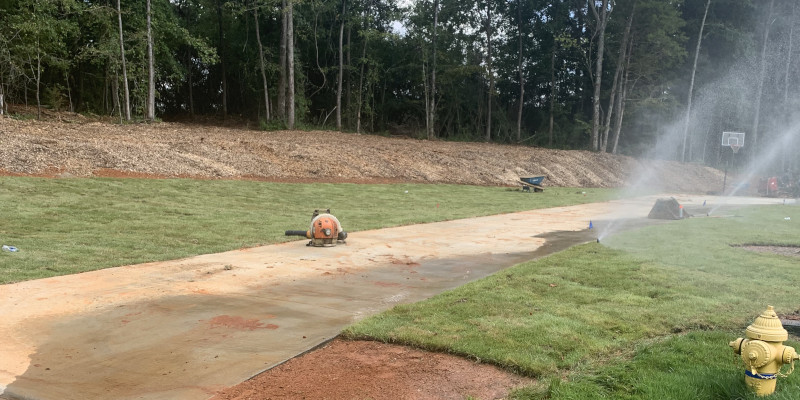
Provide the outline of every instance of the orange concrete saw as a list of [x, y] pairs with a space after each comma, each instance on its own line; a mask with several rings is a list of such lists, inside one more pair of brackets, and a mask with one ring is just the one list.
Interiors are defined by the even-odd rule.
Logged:
[[342, 228], [340, 223], [336, 217], [330, 214], [330, 209], [327, 209], [324, 213], [320, 213], [319, 210], [315, 210], [312, 216], [311, 225], [309, 231], [291, 230], [284, 231], [286, 236], [301, 236], [312, 240], [306, 246], [323, 247], [332, 247], [339, 243], [343, 243], [347, 237], [347, 233]]

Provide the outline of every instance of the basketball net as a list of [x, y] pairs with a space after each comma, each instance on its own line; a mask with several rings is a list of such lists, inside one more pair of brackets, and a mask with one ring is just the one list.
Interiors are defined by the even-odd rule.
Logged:
[[731, 144], [730, 146], [733, 151], [734, 154], [738, 153], [738, 152], [741, 147], [740, 145], [736, 144]]

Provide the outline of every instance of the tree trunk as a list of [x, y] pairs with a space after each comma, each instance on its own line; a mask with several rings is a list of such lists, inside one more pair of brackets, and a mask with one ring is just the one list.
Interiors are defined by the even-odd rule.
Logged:
[[293, 0], [289, 0], [288, 2], [287, 23], [287, 67], [288, 73], [287, 92], [287, 125], [288, 129], [293, 130], [295, 125], [295, 89], [294, 66], [294, 45], [293, 22]]
[[756, 92], [755, 105], [755, 112], [752, 133], [752, 150], [750, 153], [750, 157], [755, 157], [758, 148], [760, 108], [766, 72], [766, 51], [769, 35], [769, 33], [774, 4], [774, 0], [771, 0], [767, 17], [765, 21], [763, 39], [760, 60], [760, 71], [758, 79], [758, 87]]
[[431, 139], [430, 132], [430, 98], [429, 85], [426, 67], [427, 63], [423, 58], [422, 65], [422, 69], [423, 85], [425, 105], [425, 131], [429, 141]]
[[431, 81], [430, 96], [430, 104], [428, 117], [428, 140], [432, 139], [436, 137], [435, 125], [436, 105], [436, 72], [437, 50], [437, 33], [439, 9], [439, 0], [434, 0], [434, 21], [432, 35], [432, 46], [433, 50], [432, 59]]
[[188, 86], [189, 108], [189, 112], [191, 116], [194, 116], [195, 112], [194, 100], [193, 95], [193, 64], [190, 55], [189, 57], [188, 66], [187, 65]]
[[41, 119], [41, 106], [40, 95], [41, 73], [41, 55], [38, 37], [37, 39], [37, 59], [36, 82], [36, 90], [37, 112], [37, 119]]
[[603, 0], [601, 9], [598, 13], [593, 0], [589, 0], [590, 7], [595, 16], [597, 26], [596, 31], [598, 35], [597, 57], [595, 70], [594, 83], [593, 106], [593, 113], [591, 137], [592, 145], [592, 150], [599, 151], [598, 145], [600, 117], [600, 106], [601, 84], [602, 80], [605, 31], [608, 18], [608, 6], [609, 0]]
[[516, 139], [517, 143], [521, 143], [521, 135], [522, 117], [524, 105], [524, 98], [525, 84], [523, 70], [523, 54], [522, 37], [521, 10], [522, 4], [521, 0], [517, 0], [518, 34], [518, 68], [520, 84], [519, 103], [517, 119], [517, 124]]
[[492, 67], [492, 51], [491, 28], [491, 2], [487, 1], [486, 37], [487, 39], [487, 68], [489, 80], [489, 87], [487, 99], [487, 118], [485, 140], [487, 142], [491, 141], [492, 110], [492, 98], [494, 90], [494, 79]]
[[[195, 111], [193, 93], [193, 69], [192, 50], [187, 48], [186, 53], [187, 84], [188, 94], [188, 110], [190, 115], [194, 117]], [[187, 27], [191, 25], [191, 21], [190, 17], [191, 7], [186, 7], [185, 18], [186, 16], [186, 25]]]
[[262, 42], [261, 42], [259, 25], [258, 12], [258, 8], [256, 4], [254, 4], [254, 9], [253, 9], [255, 24], [255, 31], [259, 52], [259, 61], [264, 93], [265, 109], [265, 117], [268, 122], [271, 119], [270, 112], [269, 93], [267, 80], [265, 70], [265, 66]]
[[[358, 92], [357, 120], [357, 125], [356, 132], [361, 134], [361, 113], [363, 101], [363, 88], [365, 68], [365, 61], [367, 45], [367, 38], [365, 35], [364, 39], [364, 43], [362, 48], [362, 52], [360, 72]], [[366, 14], [365, 17], [366, 20]]]
[[632, 56], [633, 46], [633, 38], [629, 38], [628, 48], [626, 56], [623, 78], [620, 82], [620, 95], [617, 99], [617, 105], [616, 107], [618, 111], [615, 120], [614, 137], [612, 149], [612, 154], [618, 154], [618, 146], [624, 114], [625, 104], [627, 98], [630, 67], [630, 61]]
[[121, 56], [122, 76], [123, 80], [124, 102], [124, 114], [125, 120], [129, 121], [131, 120], [130, 93], [128, 83], [126, 62], [124, 44], [121, 11], [120, 0], [117, 0], [117, 6], [119, 38]]
[[353, 65], [351, 56], [352, 54], [352, 43], [351, 39], [352, 29], [352, 25], [348, 25], [347, 30], [347, 39], [346, 41], [347, 45], [346, 64], [347, 68], [345, 70], [346, 76], [344, 89], [346, 97], [344, 105], [344, 118], [347, 118], [348, 125], [352, 126], [352, 121], [348, 113], [350, 110], [351, 105], [352, 79], [351, 66]]
[[697, 66], [704, 28], [709, 8], [710, 8], [711, 0], [707, 0], [705, 8], [704, 15], [702, 19], [695, 51], [689, 89], [687, 97], [687, 108], [684, 122], [682, 151], [681, 160], [682, 162], [686, 162], [687, 145], [689, 125], [692, 106], [693, 90]]
[[556, 53], [558, 44], [554, 37], [552, 55], [551, 53], [550, 84], [550, 96], [549, 117], [548, 140], [548, 144], [551, 148], [554, 143], [554, 115], [555, 101], [557, 90], [556, 86], [555, 73], [555, 69]]
[[[789, 95], [790, 77], [793, 48], [793, 43], [794, 21], [796, 21], [796, 10], [797, 2], [792, 2], [792, 17], [789, 19], [790, 23], [790, 27], [788, 37], [788, 46], [787, 56], [784, 79], [784, 113], [785, 123], [789, 126], [791, 119], [791, 112], [789, 100]], [[795, 149], [787, 148], [782, 150], [781, 165], [781, 169], [785, 171], [788, 167], [787, 162], [788, 162], [787, 157]]]
[[276, 109], [277, 116], [282, 119], [286, 116], [286, 104], [287, 60], [287, 48], [286, 44], [287, 38], [287, 30], [288, 26], [287, 19], [287, 0], [282, 0], [281, 7], [281, 27], [279, 63], [279, 73], [278, 92], [277, 99], [278, 103]]
[[627, 46], [627, 44], [635, 12], [636, 3], [634, 0], [620, 46], [618, 59], [616, 69], [612, 83], [612, 89], [609, 100], [608, 109], [603, 127], [603, 133], [601, 139], [601, 152], [607, 152], [607, 148], [612, 119], [615, 103], [615, 98], [619, 87], [618, 82], [622, 73]]
[[218, 31], [219, 39], [219, 52], [221, 67], [221, 76], [222, 94], [221, 92], [222, 101], [223, 119], [227, 118], [228, 109], [227, 108], [227, 86], [226, 71], [225, 52], [223, 28], [222, 0], [217, 0]]
[[114, 109], [116, 110], [119, 116], [120, 124], [124, 123], [123, 122], [123, 113], [121, 107], [119, 95], [119, 73], [115, 70], [115, 75], [112, 81], [112, 93], [113, 91], [112, 100]]
[[67, 87], [68, 101], [69, 102], [68, 109], [69, 112], [75, 112], [75, 106], [73, 101], [70, 81], [70, 77], [68, 73], [65, 73], [65, 79]]
[[338, 131], [342, 131], [342, 95], [344, 67], [343, 50], [343, 42], [345, 21], [346, 5], [346, 0], [343, 0], [342, 5], [342, 19], [339, 32], [339, 68], [337, 80], [336, 118], [336, 127]]
[[151, 24], [151, 0], [147, 0], [146, 6], [147, 8], [147, 46], [148, 68], [148, 86], [147, 109], [146, 119], [151, 122], [155, 120], [155, 94], [154, 71], [153, 42]]

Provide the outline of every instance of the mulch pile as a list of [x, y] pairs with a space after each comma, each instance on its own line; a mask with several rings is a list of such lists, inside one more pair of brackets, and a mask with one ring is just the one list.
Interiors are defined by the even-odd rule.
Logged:
[[634, 176], [646, 176], [645, 184], [671, 191], [703, 193], [722, 185], [721, 171], [702, 166], [661, 161], [641, 161], [628, 157], [584, 151], [568, 151], [486, 143], [466, 143], [420, 140], [403, 137], [387, 137], [323, 131], [258, 131], [245, 128], [169, 123], [120, 125], [88, 119], [76, 114], [64, 119], [62, 112], [57, 120], [36, 121], [0, 118], [0, 168], [5, 174], [62, 177], [66, 176], [181, 177], [224, 179], [253, 179], [282, 182], [435, 183], [510, 186], [517, 185], [520, 176], [546, 175], [543, 186], [582, 187], [620, 187], [632, 182]]

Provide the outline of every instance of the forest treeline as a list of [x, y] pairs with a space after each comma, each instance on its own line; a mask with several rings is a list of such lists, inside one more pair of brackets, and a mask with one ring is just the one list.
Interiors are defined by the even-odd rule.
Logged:
[[797, 107], [797, 0], [376, 0], [0, 0], [0, 102], [114, 116], [122, 121], [201, 115], [259, 120], [264, 128], [310, 126], [361, 132], [387, 132], [450, 140], [488, 141], [641, 155], [655, 147], [669, 149], [667, 157], [687, 161], [719, 162], [721, 131], [747, 131], [750, 149], [779, 136]]

